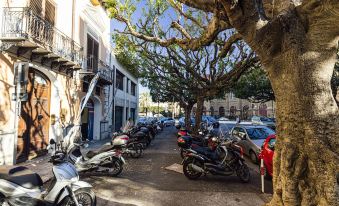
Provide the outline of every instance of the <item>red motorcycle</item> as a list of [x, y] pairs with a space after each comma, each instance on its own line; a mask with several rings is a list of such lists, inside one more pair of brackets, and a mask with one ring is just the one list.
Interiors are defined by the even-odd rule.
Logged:
[[182, 127], [178, 130], [177, 137], [177, 138], [185, 136], [190, 136], [190, 134], [188, 130], [184, 127]]

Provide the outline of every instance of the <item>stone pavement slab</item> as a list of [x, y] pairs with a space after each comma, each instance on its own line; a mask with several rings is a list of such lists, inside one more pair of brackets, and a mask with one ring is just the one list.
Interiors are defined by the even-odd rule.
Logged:
[[165, 169], [176, 172], [183, 174], [183, 169], [182, 165], [178, 164], [179, 163], [175, 163], [167, 167], [165, 167]]

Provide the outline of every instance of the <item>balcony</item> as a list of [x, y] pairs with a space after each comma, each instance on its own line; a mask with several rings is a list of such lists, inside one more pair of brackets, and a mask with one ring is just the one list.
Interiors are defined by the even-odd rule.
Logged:
[[30, 61], [48, 67], [57, 72], [68, 74], [72, 74], [73, 70], [82, 68], [83, 64], [83, 48], [72, 39], [56, 28], [51, 24], [39, 16], [33, 13], [31, 9], [26, 7], [22, 8], [12, 7], [7, 8], [3, 8], [3, 16], [0, 37], [1, 44], [0, 45], [0, 51], [3, 51], [24, 61]]
[[86, 60], [85, 58], [86, 66], [79, 72], [84, 76], [83, 78], [84, 80], [89, 81], [93, 78], [95, 74], [99, 73], [99, 77], [98, 82], [99, 85], [112, 85], [113, 83], [113, 71], [104, 61], [100, 60], [98, 60], [98, 58], [93, 56], [89, 56]]

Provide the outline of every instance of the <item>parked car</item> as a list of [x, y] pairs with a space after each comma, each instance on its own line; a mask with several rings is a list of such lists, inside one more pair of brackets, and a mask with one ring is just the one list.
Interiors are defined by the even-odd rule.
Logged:
[[259, 160], [263, 159], [264, 163], [265, 172], [264, 174], [266, 178], [272, 177], [273, 175], [273, 158], [275, 146], [276, 140], [276, 135], [271, 135], [267, 137], [262, 146], [261, 151], [259, 155]]
[[272, 117], [270, 118], [269, 118], [272, 122], [276, 123], [276, 118]]
[[207, 123], [208, 127], [209, 126], [213, 125], [213, 127], [217, 128], [219, 127], [219, 123], [214, 117], [210, 116], [202, 116], [202, 121]]
[[256, 124], [263, 125], [267, 126], [274, 130], [276, 129], [275, 122], [273, 122], [270, 118], [259, 116], [253, 116], [251, 119], [252, 123]]
[[167, 126], [174, 126], [175, 124], [175, 120], [172, 118], [166, 118], [164, 121], [164, 125]]
[[271, 135], [275, 134], [275, 131], [268, 127], [263, 125], [243, 125], [239, 124], [234, 127], [231, 131], [231, 136], [235, 138], [238, 138], [239, 140], [238, 144], [243, 147], [244, 151], [245, 154], [249, 156], [252, 162], [256, 163], [258, 162], [258, 158], [260, 151], [260, 149], [266, 138]]
[[227, 118], [225, 117], [221, 117], [218, 119], [219, 123], [225, 121], [231, 121]]
[[[181, 126], [185, 126], [185, 117], [181, 117], [179, 120], [179, 125]], [[193, 117], [191, 117], [191, 126], [194, 126], [195, 124], [195, 118]]]

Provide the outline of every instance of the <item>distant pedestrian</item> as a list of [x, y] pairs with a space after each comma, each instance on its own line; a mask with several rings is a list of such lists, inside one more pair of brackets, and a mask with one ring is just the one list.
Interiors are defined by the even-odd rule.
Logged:
[[123, 129], [123, 132], [126, 132], [134, 126], [134, 123], [132, 118], [131, 117], [127, 119], [129, 120], [126, 122], [126, 124]]

